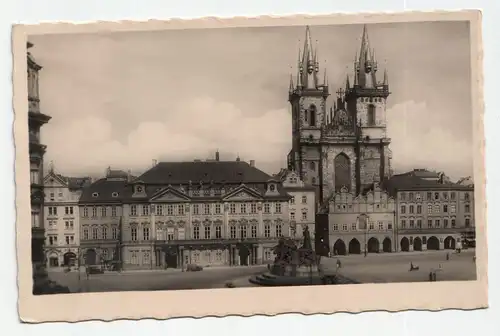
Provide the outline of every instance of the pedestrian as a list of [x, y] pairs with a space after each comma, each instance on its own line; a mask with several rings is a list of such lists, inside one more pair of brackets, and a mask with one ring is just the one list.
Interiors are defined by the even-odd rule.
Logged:
[[89, 279], [90, 272], [88, 264], [85, 268], [86, 272], [86, 278]]
[[448, 252], [447, 252], [446, 256], [446, 260], [449, 260], [450, 256]]
[[342, 267], [340, 259], [337, 259], [337, 268], [341, 268]]

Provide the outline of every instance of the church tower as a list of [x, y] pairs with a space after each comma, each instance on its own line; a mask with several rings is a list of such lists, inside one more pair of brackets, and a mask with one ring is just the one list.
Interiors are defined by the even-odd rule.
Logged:
[[299, 55], [299, 67], [295, 82], [290, 78], [289, 101], [292, 108], [292, 149], [288, 156], [289, 169], [294, 169], [307, 184], [315, 186], [317, 191], [317, 200], [322, 203], [344, 188], [356, 195], [364, 191], [375, 182], [380, 183], [390, 176], [392, 155], [389, 146], [391, 140], [387, 138], [386, 101], [390, 94], [386, 69], [381, 81], [378, 77], [378, 64], [375, 57], [375, 51], [371, 49], [366, 26], [364, 26], [359, 54], [354, 63], [354, 73], [351, 78], [348, 74], [343, 87], [337, 91], [337, 96], [331, 109], [326, 109], [326, 101], [329, 95], [328, 85], [325, 71], [323, 82], [319, 81], [319, 70], [317, 50], [313, 49], [309, 27], [307, 27], [303, 53]]
[[304, 182], [310, 185], [316, 186], [319, 192], [320, 188], [321, 154], [321, 132], [322, 128], [326, 123], [326, 101], [329, 95], [326, 73], [326, 71], [321, 82], [321, 77], [318, 59], [318, 50], [313, 45], [309, 26], [306, 30], [304, 45], [302, 52], [299, 50], [297, 75], [294, 82], [292, 74], [290, 79], [289, 96], [289, 101], [291, 105], [292, 115], [292, 149], [288, 156], [288, 168], [296, 171]]

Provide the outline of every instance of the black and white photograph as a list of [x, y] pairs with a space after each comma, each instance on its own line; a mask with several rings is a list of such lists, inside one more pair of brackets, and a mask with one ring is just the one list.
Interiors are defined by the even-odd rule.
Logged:
[[[471, 20], [417, 20], [392, 22], [338, 23], [332, 18], [329, 24], [315, 23], [187, 29], [115, 30], [27, 34], [24, 41], [27, 64], [27, 112], [28, 117], [29, 147], [22, 176], [30, 190], [32, 296], [82, 296], [88, 293], [118, 292], [222, 290], [237, 297], [240, 289], [277, 290], [282, 287], [354, 289], [372, 284], [418, 283], [433, 285], [479, 281], [480, 254], [475, 253], [486, 240], [477, 238], [485, 226], [484, 206], [476, 198], [484, 192], [484, 177], [478, 177], [478, 136], [474, 111], [473, 63]], [[29, 249], [27, 240], [18, 248]]]

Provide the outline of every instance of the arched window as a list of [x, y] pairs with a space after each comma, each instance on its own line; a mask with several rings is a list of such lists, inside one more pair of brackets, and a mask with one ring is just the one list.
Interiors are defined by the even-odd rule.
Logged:
[[371, 126], [375, 125], [376, 121], [376, 108], [373, 104], [369, 104], [371, 105], [368, 105], [368, 125]]
[[313, 104], [311, 104], [309, 110], [309, 125], [315, 127], [316, 125], [316, 114], [317, 110], [315, 105]]
[[349, 192], [351, 189], [351, 172], [350, 159], [345, 153], [341, 153], [335, 157], [334, 162], [334, 169], [335, 169], [334, 173], [335, 179], [335, 191], [339, 193], [342, 187], [346, 187]]

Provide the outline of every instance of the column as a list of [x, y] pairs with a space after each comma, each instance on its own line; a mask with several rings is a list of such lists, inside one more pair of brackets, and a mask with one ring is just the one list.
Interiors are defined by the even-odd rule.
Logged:
[[263, 247], [262, 245], [258, 245], [257, 248], [257, 263], [259, 264], [263, 264]]
[[384, 251], [384, 246], [382, 241], [380, 244], [379, 242], [379, 253], [383, 253]]

